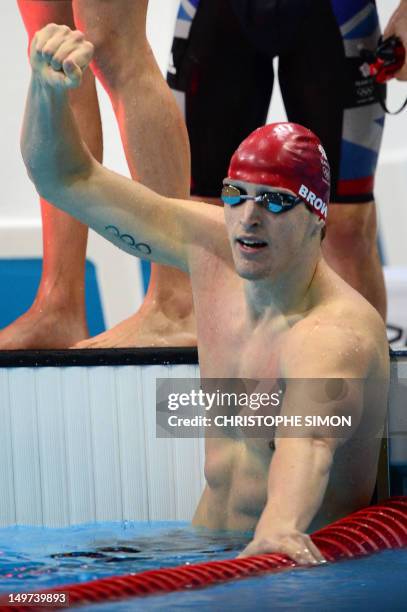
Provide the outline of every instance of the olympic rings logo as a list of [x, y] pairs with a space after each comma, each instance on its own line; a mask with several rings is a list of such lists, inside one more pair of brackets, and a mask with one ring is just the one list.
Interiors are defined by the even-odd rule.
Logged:
[[361, 87], [357, 88], [357, 93], [359, 97], [363, 97], [363, 98], [372, 96], [374, 93], [374, 87], [370, 86], [366, 86], [368, 87]]
[[329, 167], [328, 167], [324, 165], [322, 168], [322, 172], [325, 179], [328, 181], [330, 180], [330, 171]]

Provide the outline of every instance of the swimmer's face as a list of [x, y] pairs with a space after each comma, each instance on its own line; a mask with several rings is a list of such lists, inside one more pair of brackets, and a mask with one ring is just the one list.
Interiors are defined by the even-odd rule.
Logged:
[[[319, 244], [320, 223], [317, 217], [301, 204], [292, 209], [277, 215], [267, 210], [260, 204], [250, 199], [233, 206], [225, 204], [224, 209], [225, 219], [236, 270], [239, 276], [248, 280], [258, 280], [277, 276], [281, 272], [291, 269], [295, 262], [305, 254], [313, 236], [317, 238]], [[227, 179], [226, 184], [237, 186], [242, 193], [255, 197], [266, 192], [275, 191], [295, 196], [295, 193], [287, 189], [267, 186]]]

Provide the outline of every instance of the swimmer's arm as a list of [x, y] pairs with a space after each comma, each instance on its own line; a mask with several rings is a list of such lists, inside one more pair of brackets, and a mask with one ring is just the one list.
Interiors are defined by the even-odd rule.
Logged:
[[[330, 340], [330, 351], [327, 355], [326, 335], [321, 334], [321, 340], [314, 338], [312, 342], [307, 341], [308, 351], [303, 349], [292, 360], [286, 371], [286, 389], [281, 416], [301, 416], [304, 423], [306, 416], [318, 415], [325, 416], [351, 416], [352, 426], [339, 433], [336, 427], [325, 427], [282, 428], [276, 432], [275, 445], [276, 449], [270, 464], [267, 493], [267, 503], [256, 528], [254, 539], [244, 552], [244, 556], [269, 552], [284, 552], [301, 564], [323, 562], [322, 555], [305, 532], [320, 508], [326, 491], [336, 449], [352, 436], [360, 421], [363, 404], [363, 379], [366, 375], [370, 356], [370, 348], [359, 347], [356, 353], [354, 341], [343, 341], [340, 332], [336, 340], [331, 329]], [[338, 393], [337, 399], [332, 399], [335, 395], [335, 387], [331, 398], [326, 398], [325, 382], [312, 379], [345, 379], [346, 393]]]
[[[36, 68], [36, 55], [32, 61], [33, 73], [26, 108], [22, 137], [22, 153], [28, 172], [41, 196], [81, 221], [127, 252], [157, 262], [176, 266], [188, 271], [191, 244], [205, 242], [209, 237], [214, 245], [224, 232], [220, 219], [221, 212], [210, 205], [162, 197], [142, 185], [106, 169], [94, 159], [81, 139], [77, 125], [69, 104], [67, 89], [57, 84], [60, 73], [52, 74], [48, 81], [43, 78], [44, 66]], [[83, 62], [88, 61], [86, 48], [83, 42], [78, 51]], [[49, 36], [45, 28], [37, 36]]]
[[249, 556], [275, 552], [284, 553], [300, 564], [317, 564], [325, 560], [306, 532], [308, 526], [320, 507], [327, 487], [335, 450], [335, 445], [324, 439], [310, 438], [280, 438], [275, 444], [276, 449], [270, 466], [267, 491], [267, 502], [258, 522], [252, 542], [246, 547], [241, 556]]
[[[67, 92], [44, 87], [38, 78], [33, 76], [29, 92], [22, 137], [22, 152], [29, 174], [41, 196], [87, 225], [124, 250], [134, 255], [188, 270], [188, 230], [193, 231], [193, 221], [189, 218], [200, 205], [192, 202], [164, 198], [138, 183], [117, 174], [101, 166], [91, 155], [81, 139], [68, 100]], [[191, 221], [187, 227], [186, 217]], [[199, 216], [205, 215], [200, 209]]]

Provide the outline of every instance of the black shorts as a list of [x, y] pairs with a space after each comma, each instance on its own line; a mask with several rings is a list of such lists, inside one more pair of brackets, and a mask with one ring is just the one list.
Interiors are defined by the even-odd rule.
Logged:
[[192, 155], [192, 193], [200, 196], [217, 197], [232, 154], [243, 139], [252, 131], [266, 122], [274, 82], [273, 59], [279, 56], [279, 79], [288, 119], [308, 127], [319, 136], [327, 152], [332, 168], [331, 202], [367, 202], [373, 199], [373, 183], [384, 123], [384, 114], [378, 100], [379, 92], [371, 77], [362, 76], [359, 48], [375, 49], [380, 33], [376, 7], [373, 0], [181, 0], [167, 79], [184, 112], [190, 138]]

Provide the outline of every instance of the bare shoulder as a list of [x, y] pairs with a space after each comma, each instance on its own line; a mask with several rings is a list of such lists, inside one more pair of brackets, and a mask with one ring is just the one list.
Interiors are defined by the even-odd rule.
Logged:
[[308, 314], [291, 329], [284, 353], [284, 365], [289, 375], [299, 377], [321, 377], [330, 376], [365, 377], [370, 375], [387, 376], [389, 355], [385, 324], [379, 314], [362, 296], [352, 290], [342, 296], [337, 296], [312, 308]]

